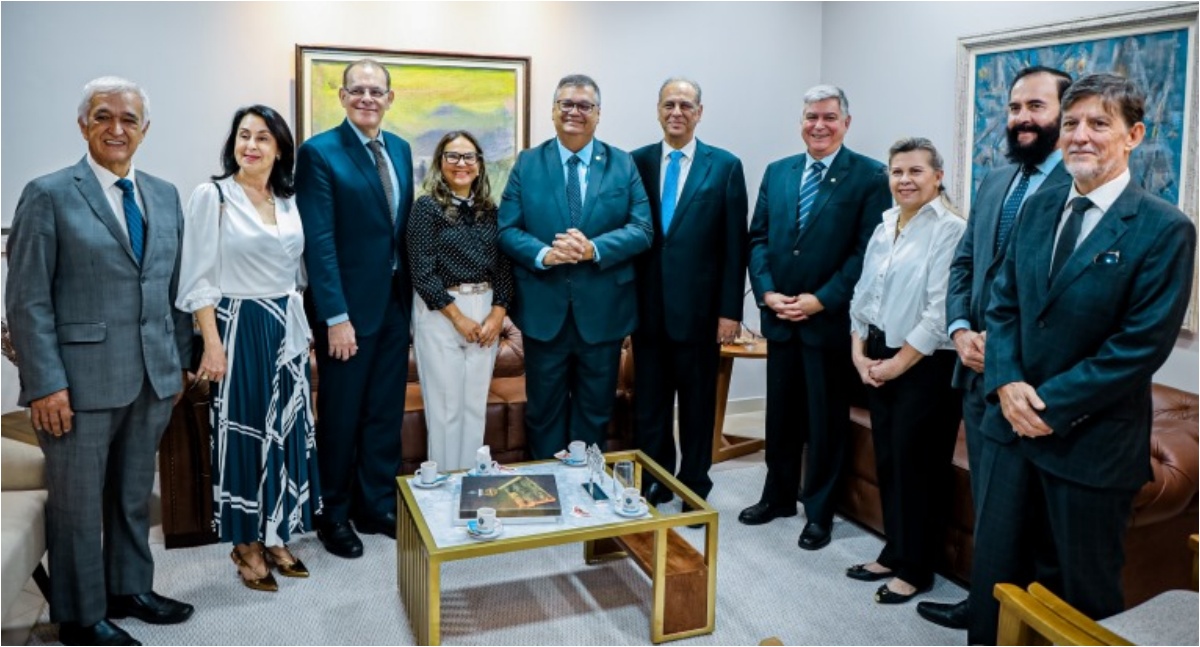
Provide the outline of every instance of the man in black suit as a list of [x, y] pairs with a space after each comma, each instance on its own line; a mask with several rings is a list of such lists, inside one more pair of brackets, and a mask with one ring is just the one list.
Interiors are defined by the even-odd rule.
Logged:
[[327, 550], [343, 558], [361, 557], [363, 546], [355, 532], [396, 536], [395, 478], [401, 464], [401, 433], [406, 383], [412, 289], [406, 262], [400, 258], [407, 219], [413, 200], [411, 149], [406, 141], [382, 129], [384, 116], [394, 98], [387, 69], [372, 59], [363, 59], [346, 66], [338, 96], [348, 117], [338, 126], [308, 139], [297, 152], [296, 199], [304, 227], [309, 306], [314, 310], [313, 330], [320, 377], [317, 432], [324, 509], [318, 522], [318, 535]]
[[536, 459], [548, 458], [574, 440], [603, 445], [615, 397], [622, 341], [637, 325], [633, 257], [649, 248], [653, 235], [646, 195], [630, 154], [593, 138], [600, 118], [600, 92], [594, 80], [584, 75], [563, 77], [556, 88], [552, 115], [557, 137], [520, 154], [505, 187], [498, 214], [499, 248], [512, 259], [517, 294], [510, 315], [525, 337], [527, 392], [526, 419], [531, 456]]
[[[1070, 183], [1058, 146], [1061, 97], [1071, 82], [1070, 76], [1052, 68], [1034, 66], [1019, 71], [1010, 85], [1007, 124], [1008, 164], [989, 171], [981, 183], [973, 201], [965, 235], [961, 239], [951, 267], [946, 307], [948, 328], [959, 356], [952, 384], [963, 392], [963, 419], [966, 430], [969, 465], [973, 475], [979, 467], [979, 455], [983, 443], [980, 428], [985, 408], [983, 385], [985, 338], [984, 317], [992, 284], [1021, 205], [1029, 197], [1040, 191], [1054, 190]], [[968, 600], [954, 604], [921, 601], [917, 607], [918, 614], [934, 623], [956, 629], [966, 629], [968, 621]]]
[[991, 593], [997, 582], [1027, 583], [1035, 578], [1089, 617], [1102, 618], [1123, 610], [1120, 572], [1124, 561], [1123, 542], [1135, 493], [1150, 477], [1151, 379], [1172, 350], [1187, 307], [1195, 252], [1196, 227], [1175, 207], [1149, 194], [1130, 179], [1128, 156], [1144, 139], [1144, 96], [1129, 80], [1104, 73], [1078, 79], [1064, 94], [1061, 147], [1074, 185], [1036, 194], [1025, 205], [1002, 264], [987, 312], [984, 388], [989, 400], [983, 423], [984, 446], [981, 453], [968, 643], [994, 643], [998, 606]]
[[851, 121], [846, 97], [838, 87], [823, 85], [806, 91], [801, 132], [808, 151], [772, 163], [764, 174], [750, 227], [749, 276], [762, 316], [762, 330], [768, 341], [766, 431], [766, 458], [768, 473], [760, 501], [740, 512], [739, 522], [754, 525], [795, 514], [802, 450], [808, 444], [803, 495], [807, 523], [798, 541], [800, 548], [816, 551], [829, 543], [834, 509], [834, 494], [844, 463], [844, 440], [848, 430], [850, 367], [849, 302], [862, 268], [863, 256], [870, 238], [891, 200], [884, 164], [856, 153], [841, 145]]
[[[647, 192], [654, 226], [654, 241], [649, 253], [637, 257], [639, 326], [633, 337], [635, 370], [635, 425], [638, 447], [668, 470], [676, 470], [676, 453], [673, 428], [675, 395], [679, 399], [679, 481], [704, 498], [713, 487], [707, 471], [711, 466], [719, 344], [733, 341], [739, 333], [745, 278], [747, 196], [741, 160], [724, 150], [710, 146], [693, 137], [703, 113], [700, 85], [688, 79], [671, 78], [659, 88], [658, 115], [665, 139], [634, 151], [633, 157]], [[655, 505], [671, 500], [670, 491], [655, 482], [648, 487], [647, 499]]]

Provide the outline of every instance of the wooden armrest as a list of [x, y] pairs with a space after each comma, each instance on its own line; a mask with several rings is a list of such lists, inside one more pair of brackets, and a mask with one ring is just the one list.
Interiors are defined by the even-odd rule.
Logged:
[[1028, 587], [1030, 595], [1052, 612], [1088, 636], [1087, 642], [1078, 644], [1109, 645], [1130, 645], [1134, 644], [1105, 628], [1070, 605], [1040, 584], [1035, 582]]
[[1200, 557], [1198, 543], [1200, 540], [1200, 535], [1196, 534], [1192, 534], [1188, 539], [1189, 546], [1193, 553], [1192, 588], [1195, 589], [1200, 589]]
[[1000, 603], [997, 638], [997, 645], [1026, 645], [1043, 644], [1066, 645], [1087, 645], [1096, 644], [1095, 638], [1057, 614], [1027, 592], [1014, 585], [1001, 583], [995, 586], [994, 595]]

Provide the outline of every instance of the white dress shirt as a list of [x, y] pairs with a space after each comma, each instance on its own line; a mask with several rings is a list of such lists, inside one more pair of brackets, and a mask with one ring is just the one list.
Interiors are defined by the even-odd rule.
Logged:
[[[87, 160], [99, 183], [121, 229], [125, 234], [128, 241], [128, 225], [126, 220], [123, 202], [124, 196], [123, 191], [115, 184], [121, 178], [99, 164], [89, 153]], [[125, 177], [133, 183], [135, 200], [142, 214], [143, 222], [147, 221], [146, 209], [137, 186], [135, 169], [131, 163], [129, 171]]]
[[901, 348], [905, 342], [924, 355], [930, 355], [936, 350], [954, 348], [946, 330], [945, 306], [950, 264], [959, 240], [965, 231], [966, 221], [945, 208], [940, 196], [921, 208], [896, 237], [896, 229], [900, 213], [899, 205], [884, 212], [882, 222], [875, 230], [865, 253], [863, 268], [850, 305], [851, 330], [866, 340], [869, 325], [884, 330], [888, 347]]
[[194, 312], [204, 307], [217, 305], [222, 297], [252, 299], [271, 299], [285, 296], [289, 298], [286, 326], [286, 356], [279, 361], [284, 363], [301, 352], [306, 352], [311, 337], [299, 292], [307, 282], [303, 263], [304, 235], [298, 210], [293, 198], [276, 197], [275, 211], [276, 225], [265, 224], [241, 185], [230, 177], [217, 180], [225, 199], [225, 208], [222, 214], [218, 191], [212, 182], [201, 184], [193, 192], [186, 207], [181, 260], [180, 282], [176, 306], [183, 311]]
[[679, 149], [674, 148], [664, 140], [661, 144], [661, 159], [659, 185], [660, 204], [663, 197], [662, 193], [665, 183], [667, 168], [670, 161], [669, 154], [678, 149], [683, 155], [679, 160], [680, 169], [675, 198], [677, 204], [687, 179], [690, 168], [695, 156], [696, 140], [694, 136], [686, 145]]
[[[1084, 196], [1093, 202], [1093, 206], [1083, 213], [1081, 232], [1073, 245], [1075, 249], [1079, 246], [1095, 228], [1103, 216], [1126, 188], [1131, 180], [1131, 175], [1128, 167], [1123, 173]], [[1050, 249], [1057, 250], [1058, 240], [1066, 223], [1071, 210], [1071, 204], [1074, 199], [1081, 196], [1073, 182], [1066, 202], [1060, 215], [1056, 230], [1054, 246]]]

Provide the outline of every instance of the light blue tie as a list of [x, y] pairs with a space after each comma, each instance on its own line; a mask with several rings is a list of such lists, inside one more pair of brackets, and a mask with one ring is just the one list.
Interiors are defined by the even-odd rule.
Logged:
[[674, 150], [669, 154], [669, 161], [664, 179], [663, 188], [661, 215], [662, 223], [662, 231], [665, 236], [671, 223], [677, 204], [679, 178], [681, 170], [681, 165], [680, 161], [683, 156], [682, 151]]
[[825, 167], [823, 162], [817, 161], [810, 168], [809, 172], [802, 185], [800, 190], [797, 225], [799, 231], [803, 231], [806, 225], [818, 192], [818, 188], [821, 180], [821, 174]]
[[144, 257], [144, 245], [145, 227], [142, 213], [136, 201], [132, 182], [126, 178], [117, 179], [115, 184], [121, 189], [123, 194], [122, 201], [131, 247], [134, 255], [140, 266]]

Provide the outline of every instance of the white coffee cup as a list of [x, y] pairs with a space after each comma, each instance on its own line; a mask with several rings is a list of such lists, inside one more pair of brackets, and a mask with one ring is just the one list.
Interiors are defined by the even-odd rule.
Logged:
[[428, 485], [434, 483], [438, 476], [438, 467], [436, 461], [426, 461], [421, 463], [421, 465], [418, 471], [418, 476], [422, 484]]
[[620, 503], [624, 512], [633, 512], [639, 509], [642, 505], [644, 500], [639, 489], [630, 487], [622, 489]]
[[571, 442], [568, 447], [570, 461], [578, 462], [586, 459], [586, 443], [579, 440]]
[[477, 514], [477, 527], [480, 532], [485, 533], [491, 533], [496, 530], [498, 522], [496, 510], [490, 507], [483, 507], [478, 509]]
[[490, 452], [490, 446], [484, 445], [477, 450], [476, 457], [475, 466], [477, 474], [487, 474], [491, 472], [493, 465], [492, 458]]

